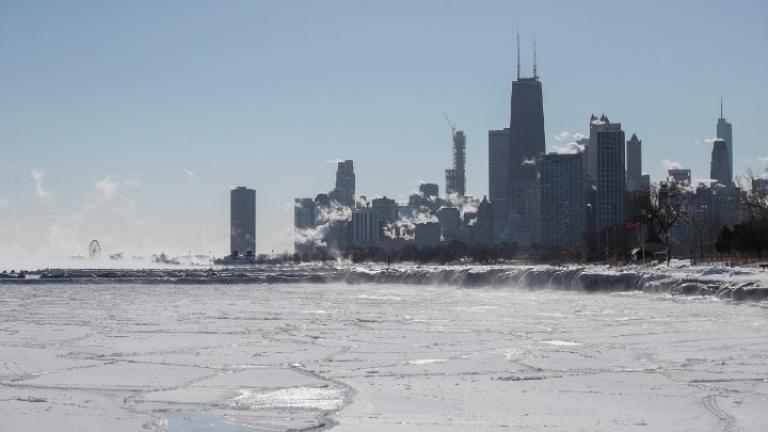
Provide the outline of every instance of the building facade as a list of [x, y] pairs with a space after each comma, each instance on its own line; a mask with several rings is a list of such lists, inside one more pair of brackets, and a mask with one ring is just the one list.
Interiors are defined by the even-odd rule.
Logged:
[[341, 203], [349, 207], [354, 206], [355, 186], [355, 176], [353, 162], [352, 160], [347, 160], [338, 162], [336, 176], [335, 189], [331, 194]]
[[378, 244], [381, 239], [381, 231], [382, 226], [378, 210], [371, 207], [356, 209], [352, 214], [352, 240], [353, 246], [372, 246]]
[[315, 206], [314, 200], [310, 198], [296, 198], [294, 201], [294, 228], [296, 236], [294, 243], [294, 251], [302, 255], [312, 253], [314, 248], [314, 243], [310, 241], [306, 238], [310, 231], [314, 229], [316, 225]]
[[730, 186], [732, 185], [732, 179], [731, 164], [727, 142], [723, 139], [718, 138], [714, 140], [711, 156], [710, 173], [710, 178], [718, 181], [721, 185]]
[[488, 134], [489, 174], [489, 198], [493, 206], [494, 232], [494, 237], [495, 241], [503, 241], [507, 239], [509, 231], [508, 228], [508, 215], [509, 211], [507, 203], [508, 197], [509, 175], [509, 149], [510, 145], [509, 136], [509, 128], [501, 130], [490, 130]]
[[255, 254], [256, 248], [256, 194], [255, 190], [240, 186], [230, 191], [230, 251], [232, 255], [240, 255]]
[[717, 122], [716, 133], [717, 138], [724, 140], [726, 142], [728, 157], [729, 172], [731, 173], [731, 177], [728, 179], [727, 184], [732, 184], [733, 180], [732, 176], [733, 172], [733, 147], [732, 124], [725, 119], [723, 115], [723, 110], [722, 101], [721, 99], [720, 112], [720, 117]]
[[626, 186], [628, 192], [635, 192], [642, 189], [642, 142], [634, 133], [626, 145], [626, 156], [627, 160], [626, 165]]
[[625, 223], [625, 193], [626, 189], [625, 158], [625, 136], [620, 123], [605, 123], [596, 133], [597, 169], [597, 228], [599, 230]]
[[575, 251], [582, 250], [585, 238], [587, 214], [586, 179], [586, 162], [584, 152], [575, 154], [546, 154], [541, 161], [541, 184], [542, 244], [549, 247], [569, 248]]
[[484, 196], [478, 207], [475, 224], [470, 225], [471, 237], [473, 243], [479, 245], [487, 246], [493, 244], [494, 240], [493, 235], [493, 205], [488, 200], [487, 196]]
[[519, 78], [514, 81], [512, 87], [510, 124], [509, 133], [509, 150], [507, 200], [509, 226], [509, 239], [523, 246], [539, 242], [540, 236], [540, 196], [537, 160], [546, 152], [545, 141], [542, 84], [535, 72], [532, 78]]
[[420, 247], [429, 246], [436, 246], [440, 244], [441, 240], [441, 228], [439, 222], [425, 222], [423, 223], [419, 223], [415, 225], [415, 231], [414, 240], [416, 245]]

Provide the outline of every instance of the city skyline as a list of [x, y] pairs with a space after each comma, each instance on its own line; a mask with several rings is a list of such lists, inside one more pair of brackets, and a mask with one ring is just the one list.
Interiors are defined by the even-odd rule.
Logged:
[[[71, 59], [53, 58], [51, 65], [68, 66], [58, 84], [80, 83], [80, 91], [60, 89], [45, 96], [38, 92], [26, 93], [12, 88], [32, 64], [24, 61], [9, 39], [0, 46], [12, 54], [1, 61], [8, 70], [1, 88], [9, 104], [2, 109], [2, 141], [12, 143], [2, 162], [2, 183], [11, 186], [0, 190], [3, 249], [72, 254], [84, 249], [91, 238], [100, 238], [110, 250], [158, 251], [162, 249], [227, 252], [227, 190], [242, 184], [258, 191], [257, 252], [290, 250], [292, 243], [292, 198], [331, 189], [333, 166], [323, 162], [339, 159], [355, 160], [359, 195], [405, 198], [421, 181], [443, 183], [443, 169], [450, 164], [450, 139], [441, 116], [446, 111], [466, 134], [467, 194], [479, 199], [488, 194], [487, 131], [505, 126], [510, 84], [514, 77], [514, 28], [483, 36], [500, 54], [496, 67], [447, 74], [407, 104], [414, 107], [402, 113], [394, 112], [394, 97], [368, 107], [362, 82], [333, 83], [332, 88], [347, 89], [328, 114], [314, 118], [302, 115], [302, 108], [279, 121], [301, 116], [306, 122], [282, 130], [266, 128], [241, 129], [251, 116], [268, 108], [251, 109], [238, 97], [230, 108], [224, 96], [235, 94], [238, 85], [225, 86], [220, 100], [207, 84], [205, 91], [227, 114], [227, 119], [207, 109], [181, 110], [189, 119], [174, 122], [169, 112], [156, 111], [157, 118], [137, 116], [130, 108], [152, 103], [156, 98], [144, 95], [113, 114], [126, 114], [130, 121], [124, 123], [107, 114], [97, 115], [99, 83], [84, 85], [89, 73], [75, 78]], [[557, 57], [564, 54], [548, 27], [537, 21], [522, 28], [524, 35], [536, 33], [541, 74], [545, 77], [544, 105], [547, 152], [587, 134], [584, 120], [591, 112], [606, 113], [620, 120], [628, 137], [634, 132], [643, 140], [643, 169], [657, 181], [676, 164], [692, 169], [694, 179], [709, 178], [710, 155], [721, 94], [725, 100], [724, 117], [735, 126], [734, 177], [750, 167], [760, 172], [765, 166], [759, 118], [765, 116], [765, 107], [748, 100], [766, 90], [756, 79], [766, 68], [765, 59], [757, 58], [728, 62], [731, 67], [720, 69], [721, 58], [710, 52], [711, 63], [688, 73], [693, 80], [703, 80], [712, 86], [665, 95], [656, 92], [649, 96], [628, 86], [624, 98], [615, 98], [611, 92], [617, 78], [604, 71], [618, 55], [609, 50], [581, 65], [582, 70], [569, 75]], [[74, 39], [86, 49], [89, 66], [114, 69], [124, 59], [111, 53], [102, 61], [99, 46]], [[426, 70], [415, 68], [392, 82], [381, 73], [370, 73], [369, 79], [387, 86], [423, 79]], [[427, 46], [439, 45], [448, 28], [435, 26], [433, 35], [416, 39]], [[20, 5], [9, 5], [4, 16], [30, 19], [34, 14]], [[194, 118], [214, 124], [199, 130], [201, 137], [181, 131]], [[87, 114], [112, 126], [112, 130], [90, 131]], [[456, 59], [430, 57], [430, 67], [449, 69]], [[52, 86], [57, 83], [46, 72], [38, 71], [29, 79]], [[31, 114], [31, 104], [49, 102], [52, 112]], [[32, 50], [51, 49], [52, 40], [41, 36]], [[148, 90], [171, 79], [167, 76], [136, 86]], [[313, 81], [307, 77], [292, 76], [281, 82], [285, 85]], [[620, 69], [639, 83], [645, 82], [639, 72], [649, 70], [636, 64], [638, 74]], [[584, 44], [584, 57], [589, 55], [590, 33], [575, 38]], [[743, 37], [716, 35], [737, 48]], [[280, 181], [270, 181], [259, 172], [286, 176]], [[524, 60], [530, 53], [532, 42], [523, 41]], [[195, 92], [175, 95], [192, 103]], [[18, 37], [17, 23], [3, 35]], [[751, 29], [766, 41], [766, 28]], [[76, 115], [55, 109], [73, 105]], [[670, 73], [681, 67], [680, 63], [666, 63]], [[196, 63], [199, 59], [183, 56], [174, 60]], [[67, 12], [45, 10], [50, 18]], [[765, 16], [765, 7], [756, 2], [754, 7]], [[703, 38], [693, 51], [713, 40]], [[658, 60], [668, 60], [666, 46]], [[216, 169], [215, 165], [232, 165], [234, 169]], [[194, 213], [192, 218], [181, 218], [178, 213]], [[705, 66], [718, 69], [719, 73], [706, 72]], [[145, 139], [145, 144], [131, 144], [134, 139]], [[126, 237], [109, 230], [129, 231]], [[80, 150], [89, 157], [72, 157]], [[60, 148], [73, 149], [69, 157]], [[394, 140], [389, 149], [379, 147]], [[238, 76], [240, 86], [249, 82]], [[574, 88], [591, 87], [587, 93]], [[215, 147], [223, 147], [217, 158]], [[397, 163], [391, 153], [400, 154]]]

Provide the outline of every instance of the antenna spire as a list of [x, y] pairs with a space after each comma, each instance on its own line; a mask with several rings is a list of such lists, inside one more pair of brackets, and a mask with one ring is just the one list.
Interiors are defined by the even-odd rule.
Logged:
[[720, 106], [720, 118], [723, 118], [723, 99], [721, 95]]
[[533, 74], [534, 78], [538, 78], [537, 69], [537, 63], [536, 44], [536, 40], [534, 35], [533, 42]]
[[520, 38], [519, 31], [518, 29], [516, 38], [517, 46], [517, 79], [519, 80], [521, 75], [520, 66]]

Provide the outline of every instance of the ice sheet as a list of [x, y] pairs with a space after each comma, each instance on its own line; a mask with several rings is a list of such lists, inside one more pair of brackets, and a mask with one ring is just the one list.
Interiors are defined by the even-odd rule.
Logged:
[[337, 431], [467, 431], [551, 430], [630, 431], [667, 430], [766, 431], [768, 413], [768, 305], [757, 302], [742, 303], [705, 296], [676, 296], [665, 293], [575, 291], [488, 286], [469, 289], [437, 284], [424, 285], [327, 283], [323, 284], [232, 285], [76, 284], [0, 285], [0, 431], [176, 431], [196, 425], [196, 430], [279, 431], [324, 427]]

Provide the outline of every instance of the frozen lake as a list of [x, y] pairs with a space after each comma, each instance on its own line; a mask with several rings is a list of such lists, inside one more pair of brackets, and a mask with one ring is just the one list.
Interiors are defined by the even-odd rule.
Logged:
[[260, 431], [301, 430], [323, 425], [336, 431], [752, 431], [768, 431], [768, 307], [763, 303], [739, 303], [703, 298], [633, 292], [591, 294], [567, 291], [410, 285], [332, 284], [264, 285], [0, 285], [0, 432], [33, 431]]

